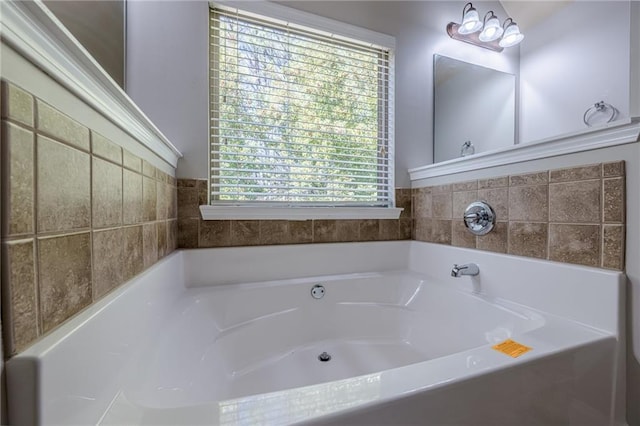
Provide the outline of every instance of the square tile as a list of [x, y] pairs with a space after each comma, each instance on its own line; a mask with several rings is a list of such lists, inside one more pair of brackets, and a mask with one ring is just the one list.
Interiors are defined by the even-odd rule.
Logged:
[[510, 186], [532, 185], [547, 184], [548, 182], [548, 177], [549, 173], [546, 171], [542, 172], [528, 173], [527, 174], [513, 175], [509, 177], [509, 182]]
[[615, 162], [602, 163], [602, 169], [603, 177], [625, 177], [625, 161], [613, 161]]
[[30, 127], [34, 126], [34, 104], [32, 95], [16, 86], [2, 81], [2, 106], [0, 109], [2, 113], [2, 117], [11, 119], [26, 125]]
[[142, 160], [142, 174], [145, 176], [150, 177], [155, 179], [156, 177], [156, 168], [149, 162], [145, 160]]
[[92, 131], [91, 133], [92, 143], [92, 151], [93, 155], [97, 156], [103, 159], [110, 161], [119, 165], [122, 165], [122, 148], [105, 137], [96, 132]]
[[231, 245], [231, 221], [227, 220], [208, 220], [204, 221], [200, 221], [199, 236], [199, 247], [227, 247]]
[[155, 225], [156, 225], [157, 239], [157, 249], [158, 259], [163, 258], [167, 253], [167, 231], [166, 222], [162, 221], [158, 221]]
[[385, 219], [383, 220], [379, 220], [379, 237], [381, 241], [398, 240], [399, 238], [399, 219]]
[[336, 220], [336, 242], [352, 242], [359, 241], [360, 235], [360, 220]]
[[426, 218], [418, 218], [414, 220], [415, 228], [415, 240], [425, 242], [430, 242], [432, 235], [432, 219]]
[[552, 222], [569, 223], [600, 223], [601, 219], [601, 182], [599, 179], [553, 184], [549, 184], [549, 220]]
[[157, 192], [156, 199], [157, 200], [156, 207], [156, 216], [157, 220], [165, 220], [168, 218], [169, 200], [167, 196], [169, 194], [166, 190], [166, 183], [160, 182], [156, 182], [156, 188]]
[[289, 221], [289, 239], [288, 244], [307, 244], [313, 242], [313, 224], [312, 220], [305, 220], [303, 221]]
[[143, 183], [141, 175], [127, 169], [123, 169], [123, 221], [124, 225], [135, 224], [142, 222], [143, 216]]
[[68, 144], [74, 147], [88, 152], [90, 149], [90, 142], [89, 129], [62, 113], [58, 111], [49, 105], [37, 99], [37, 127], [39, 131]]
[[480, 236], [476, 236], [476, 248], [481, 250], [502, 253], [507, 253], [508, 249], [508, 222], [496, 222], [494, 228], [487, 234]]
[[600, 234], [600, 225], [579, 225], [557, 224], [549, 224], [549, 259], [555, 261], [592, 266], [600, 266], [601, 241]]
[[453, 192], [464, 191], [468, 191], [477, 190], [478, 188], [478, 181], [476, 180], [470, 180], [472, 181], [458, 182], [453, 184], [452, 186], [452, 190]]
[[550, 181], [551, 183], [599, 179], [601, 176], [601, 164], [595, 164], [591, 165], [568, 168], [552, 170], [549, 173]]
[[3, 134], [2, 154], [2, 236], [11, 236], [35, 233], [34, 217], [34, 133], [10, 123], [3, 122], [2, 130]]
[[90, 194], [90, 155], [42, 136], [37, 137], [37, 167], [38, 171], [37, 186], [37, 220], [38, 232], [61, 231], [88, 228], [90, 224], [91, 199]]
[[471, 248], [476, 248], [476, 236], [469, 231], [464, 224], [462, 220], [452, 220], [451, 245], [453, 246]]
[[503, 176], [501, 177], [490, 178], [484, 179], [480, 179], [478, 182], [478, 189], [483, 189], [494, 188], [505, 187], [509, 186], [509, 176]]
[[508, 254], [545, 259], [547, 256], [548, 223], [532, 223], [510, 222], [508, 232]]
[[625, 223], [625, 179], [622, 178], [603, 179], [603, 221], [607, 223]]
[[41, 319], [44, 333], [48, 332], [92, 303], [92, 281], [91, 238], [89, 232], [55, 237], [38, 239], [39, 265], [38, 269]]
[[123, 149], [123, 166], [128, 169], [129, 169], [138, 173], [142, 173], [142, 160], [138, 157], [125, 149]]
[[39, 333], [37, 291], [34, 249], [34, 240], [25, 240], [5, 242], [2, 245], [2, 278], [4, 290], [3, 295], [3, 314], [5, 333], [5, 355], [9, 356], [19, 352], [37, 339]]
[[436, 193], [432, 194], [432, 217], [435, 219], [452, 219], [452, 192], [445, 192], [443, 193]]
[[199, 243], [198, 240], [199, 236], [198, 235], [199, 219], [195, 218], [182, 218], [177, 220], [177, 248], [197, 248]]
[[337, 240], [337, 231], [336, 220], [313, 220], [313, 242], [319, 243], [334, 242]]
[[169, 254], [177, 249], [177, 220], [174, 219], [167, 221], [167, 249]]
[[548, 220], [548, 185], [536, 185], [534, 186], [513, 186], [509, 188], [509, 221], [536, 221], [540, 222]]
[[143, 239], [143, 268], [146, 269], [156, 263], [158, 259], [158, 240], [157, 227], [155, 223], [146, 223], [142, 225]]
[[96, 300], [123, 283], [123, 234], [121, 228], [93, 232], [93, 290], [94, 300]]
[[119, 166], [101, 159], [93, 157], [92, 170], [92, 208], [93, 220], [92, 224], [94, 228], [100, 228], [117, 226], [122, 224], [123, 179], [122, 168]]
[[178, 187], [177, 192], [177, 218], [200, 218], [198, 188], [189, 187]]
[[603, 225], [603, 232], [602, 257], [602, 267], [617, 270], [624, 271], [625, 265], [625, 225]]
[[430, 188], [419, 188], [414, 190], [413, 215], [414, 218], [431, 218], [433, 214], [432, 207], [432, 196]]
[[156, 221], [157, 205], [157, 197], [156, 182], [154, 179], [144, 176], [143, 179], [143, 221]]
[[288, 221], [284, 220], [260, 220], [260, 243], [265, 245], [276, 244], [287, 244], [289, 241], [289, 230]]
[[413, 219], [411, 219], [407, 218], [407, 219], [403, 218], [399, 219], [399, 230], [398, 239], [403, 240], [411, 240], [412, 238], [412, 227]]
[[124, 247], [123, 276], [123, 281], [128, 281], [136, 275], [143, 271], [143, 238], [142, 225], [132, 226], [122, 228], [123, 232]]
[[442, 244], [450, 245], [452, 240], [452, 220], [433, 220], [431, 226], [431, 237], [430, 241], [435, 243]]
[[359, 241], [379, 241], [379, 221], [374, 219], [369, 219], [365, 220], [359, 220]]
[[236, 220], [231, 222], [231, 246], [247, 246], [258, 245], [261, 243], [260, 238], [260, 221], [256, 220]]

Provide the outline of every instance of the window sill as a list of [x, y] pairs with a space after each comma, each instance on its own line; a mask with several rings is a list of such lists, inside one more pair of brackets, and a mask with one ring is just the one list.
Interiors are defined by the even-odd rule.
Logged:
[[404, 208], [368, 207], [275, 207], [243, 206], [201, 205], [200, 210], [203, 220], [291, 220], [334, 219], [398, 219]]

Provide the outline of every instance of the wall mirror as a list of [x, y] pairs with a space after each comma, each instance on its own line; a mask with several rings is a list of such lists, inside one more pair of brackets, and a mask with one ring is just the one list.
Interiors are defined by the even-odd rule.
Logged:
[[515, 97], [515, 79], [514, 75], [436, 54], [434, 58], [434, 163], [440, 162], [516, 144], [515, 122], [516, 118]]

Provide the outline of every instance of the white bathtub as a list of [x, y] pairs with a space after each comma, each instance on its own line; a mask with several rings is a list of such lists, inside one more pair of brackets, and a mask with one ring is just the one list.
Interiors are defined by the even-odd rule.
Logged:
[[[621, 333], [624, 277], [619, 273], [414, 242], [391, 242], [180, 251], [166, 259], [7, 363], [10, 420], [17, 424], [278, 424], [299, 423], [372, 424], [622, 424], [624, 393]], [[509, 338], [533, 349], [515, 359], [491, 347]], [[477, 262], [481, 268], [479, 277], [451, 278], [449, 273], [453, 263]], [[325, 286], [324, 298], [313, 299], [310, 290], [316, 283]], [[332, 357], [324, 363], [317, 358], [324, 351]]]

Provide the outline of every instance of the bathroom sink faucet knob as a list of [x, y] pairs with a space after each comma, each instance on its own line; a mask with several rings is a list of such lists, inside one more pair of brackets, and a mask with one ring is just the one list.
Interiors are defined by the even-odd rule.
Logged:
[[451, 277], [459, 277], [465, 275], [475, 276], [479, 274], [479, 269], [478, 264], [472, 263], [462, 265], [454, 264], [454, 265], [451, 271]]

